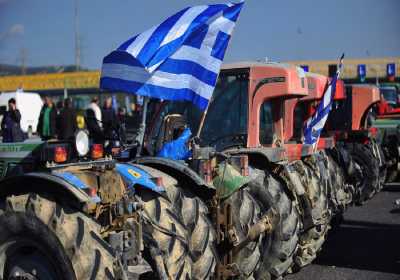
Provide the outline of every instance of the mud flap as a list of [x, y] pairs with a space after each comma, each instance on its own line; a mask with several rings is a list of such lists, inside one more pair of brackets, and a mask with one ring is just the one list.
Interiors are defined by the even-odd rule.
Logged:
[[250, 182], [250, 177], [246, 176], [242, 176], [240, 172], [231, 165], [226, 163], [221, 163], [217, 169], [217, 176], [213, 180], [213, 184], [217, 191], [217, 196], [222, 199], [227, 198], [239, 189]]

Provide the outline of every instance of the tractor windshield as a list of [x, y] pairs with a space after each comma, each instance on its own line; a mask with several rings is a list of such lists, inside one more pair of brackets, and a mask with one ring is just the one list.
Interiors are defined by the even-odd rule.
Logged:
[[[212, 98], [201, 134], [200, 140], [202, 145], [216, 146], [218, 149], [243, 143], [246, 139], [247, 130], [248, 104], [247, 98], [248, 86], [248, 74], [242, 71], [239, 73], [227, 73], [221, 72]], [[161, 102], [153, 99], [149, 106], [149, 110], [147, 116], [147, 124], [149, 136], [148, 143], [155, 148], [153, 151], [157, 151], [161, 146], [162, 138], [165, 140], [166, 119], [170, 122], [172, 117], [174, 122], [177, 122], [177, 114], [183, 117], [186, 126], [189, 127], [194, 135], [198, 129], [202, 113], [196, 106], [189, 102]]]
[[229, 146], [246, 143], [248, 112], [248, 74], [235, 74], [221, 73], [217, 86], [214, 92], [212, 101], [211, 101], [205, 122], [201, 135], [202, 142], [206, 145], [215, 146], [222, 149]]
[[383, 87], [379, 90], [381, 90], [381, 93], [387, 102], [393, 107], [399, 107], [398, 97], [397, 95], [396, 88], [394, 87]]

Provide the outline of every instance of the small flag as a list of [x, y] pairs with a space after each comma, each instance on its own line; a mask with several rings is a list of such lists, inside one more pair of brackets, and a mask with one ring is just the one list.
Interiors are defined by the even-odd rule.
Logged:
[[206, 108], [214, 90], [222, 62], [237, 20], [244, 3], [234, 4], [219, 4], [189, 7], [170, 17], [159, 25], [152, 28], [126, 41], [116, 50], [112, 52], [103, 59], [100, 87], [106, 89], [116, 91], [122, 91], [134, 94], [168, 100], [182, 100], [191, 101], [202, 110]]
[[304, 130], [304, 143], [315, 146], [318, 141], [323, 128], [328, 118], [329, 113], [331, 109], [336, 90], [336, 85], [340, 75], [343, 65], [344, 53], [340, 60], [340, 61], [336, 75], [334, 75], [327, 88], [325, 92], [322, 100], [319, 104], [316, 111], [312, 117], [307, 120]]
[[396, 74], [396, 67], [395, 63], [391, 63], [387, 64], [387, 76], [390, 77], [395, 76]]
[[366, 67], [366, 65], [365, 64], [361, 64], [357, 66], [358, 78], [359, 76], [360, 81], [364, 82], [366, 77], [367, 72]]

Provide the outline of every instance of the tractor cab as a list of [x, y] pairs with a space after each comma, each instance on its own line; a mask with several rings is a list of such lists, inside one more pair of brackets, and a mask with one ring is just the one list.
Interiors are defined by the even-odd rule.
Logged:
[[[282, 160], [285, 154], [284, 143], [284, 103], [287, 99], [307, 96], [307, 81], [303, 70], [294, 66], [272, 63], [244, 62], [224, 65], [221, 70], [217, 84], [205, 118], [204, 125], [200, 134], [199, 141], [201, 146], [213, 147], [218, 151], [236, 151], [240, 149], [257, 149], [270, 150], [275, 160]], [[156, 155], [166, 141], [176, 139], [185, 128], [190, 128], [193, 133], [197, 132], [202, 113], [198, 108], [188, 102], [153, 102], [150, 107], [151, 115], [147, 127], [144, 148], [149, 155]]]
[[[306, 121], [313, 116], [319, 104], [322, 99], [330, 81], [328, 77], [319, 74], [311, 73], [306, 73], [308, 85], [308, 95], [293, 102], [288, 106], [286, 115], [289, 115], [289, 120], [294, 119], [293, 124], [294, 124], [293, 133], [288, 134], [287, 137], [288, 141], [294, 141], [301, 142], [303, 137], [303, 129]], [[335, 101], [341, 100], [345, 98], [344, 85], [343, 81], [338, 80], [336, 84], [336, 90], [334, 98]], [[318, 149], [330, 148], [334, 146], [334, 139], [330, 137], [321, 137], [318, 142]]]
[[400, 83], [383, 83], [378, 87], [380, 88], [381, 96], [390, 106], [390, 107], [394, 109], [398, 109], [400, 106]]
[[365, 131], [370, 127], [374, 117], [373, 107], [380, 101], [380, 93], [379, 88], [373, 85], [368, 85], [354, 84], [352, 85], [346, 85], [345, 90], [346, 98], [334, 102], [332, 111], [329, 116], [327, 126], [329, 130], [336, 131]]
[[381, 95], [384, 99], [392, 108], [396, 108], [399, 107], [399, 99], [396, 87], [394, 86], [381, 86], [380, 89]]

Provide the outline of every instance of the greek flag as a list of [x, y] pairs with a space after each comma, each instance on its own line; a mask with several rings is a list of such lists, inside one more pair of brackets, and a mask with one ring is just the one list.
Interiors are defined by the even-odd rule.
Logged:
[[103, 60], [100, 88], [116, 91], [120, 91], [167, 100], [182, 100], [191, 101], [202, 110], [206, 108], [213, 92], [227, 47], [244, 2], [236, 4], [220, 4], [190, 7], [185, 9], [170, 17], [159, 25], [152, 28], [130, 39], [108, 55]]
[[340, 60], [337, 72], [336, 73], [330, 82], [325, 92], [322, 100], [319, 104], [316, 111], [312, 117], [307, 120], [304, 130], [304, 143], [315, 146], [319, 139], [321, 133], [328, 118], [329, 113], [331, 109], [335, 94], [337, 81], [339, 79], [340, 73], [342, 69], [343, 64], [344, 54], [343, 54]]

